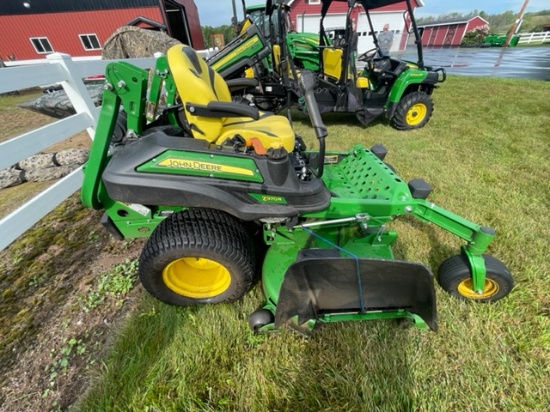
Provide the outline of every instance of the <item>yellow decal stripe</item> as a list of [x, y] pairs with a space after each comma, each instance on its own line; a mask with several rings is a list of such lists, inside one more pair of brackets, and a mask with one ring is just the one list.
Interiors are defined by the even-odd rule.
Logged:
[[161, 166], [182, 169], [206, 172], [228, 173], [246, 176], [253, 176], [254, 172], [251, 170], [243, 168], [213, 163], [173, 158], [167, 158], [157, 164]]
[[252, 47], [259, 42], [259, 40], [256, 35], [251, 41], [247, 41], [232, 52], [227, 55], [217, 62], [212, 65], [213, 68], [216, 69], [221, 66], [239, 56], [245, 52], [248, 49]]

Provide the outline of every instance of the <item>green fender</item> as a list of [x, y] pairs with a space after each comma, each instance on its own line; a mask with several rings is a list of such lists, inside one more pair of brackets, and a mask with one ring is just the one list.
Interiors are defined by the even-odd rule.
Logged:
[[403, 72], [398, 78], [395, 82], [390, 93], [388, 101], [388, 106], [392, 103], [397, 104], [399, 103], [408, 87], [413, 84], [420, 84], [424, 82], [428, 76], [428, 72], [424, 70], [414, 69], [410, 69]]

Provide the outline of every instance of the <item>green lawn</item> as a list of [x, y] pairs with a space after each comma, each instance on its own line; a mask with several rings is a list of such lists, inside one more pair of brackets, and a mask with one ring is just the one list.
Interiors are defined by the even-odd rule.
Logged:
[[[380, 321], [324, 325], [309, 340], [289, 331], [271, 335], [256, 336], [249, 331], [246, 317], [263, 303], [259, 284], [238, 303], [180, 309], [163, 304], [143, 293], [140, 304], [113, 339], [102, 368], [94, 375], [90, 390], [76, 406], [80, 411], [432, 411], [547, 411], [550, 404], [550, 264], [548, 219], [550, 211], [550, 82], [452, 76], [434, 93], [435, 113], [426, 127], [417, 131], [398, 132], [382, 120], [364, 129], [353, 116], [330, 116], [325, 119], [330, 132], [328, 148], [341, 150], [359, 142], [369, 147], [379, 141], [389, 149], [388, 160], [405, 180], [421, 176], [434, 187], [431, 200], [473, 221], [496, 228], [498, 234], [489, 252], [506, 263], [515, 277], [516, 287], [508, 298], [493, 304], [475, 304], [458, 301], [437, 288], [439, 333], [404, 328], [393, 322]], [[427, 263], [434, 271], [445, 258], [456, 253], [461, 242], [436, 227], [401, 218], [390, 225], [401, 234], [395, 252], [400, 258]], [[312, 131], [307, 120], [295, 114], [295, 129], [314, 145]]]

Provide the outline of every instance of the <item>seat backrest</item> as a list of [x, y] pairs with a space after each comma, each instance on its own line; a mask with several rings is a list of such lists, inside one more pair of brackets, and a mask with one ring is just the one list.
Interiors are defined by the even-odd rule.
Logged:
[[231, 95], [225, 80], [204, 61], [191, 47], [184, 45], [177, 45], [169, 49], [167, 53], [168, 64], [184, 108], [187, 120], [194, 137], [212, 142], [218, 139], [226, 118], [196, 116], [186, 110], [186, 104], [205, 105], [212, 101], [231, 102]]
[[342, 59], [343, 49], [325, 48], [323, 51], [323, 64], [324, 74], [333, 78], [338, 79], [340, 78], [342, 71]]

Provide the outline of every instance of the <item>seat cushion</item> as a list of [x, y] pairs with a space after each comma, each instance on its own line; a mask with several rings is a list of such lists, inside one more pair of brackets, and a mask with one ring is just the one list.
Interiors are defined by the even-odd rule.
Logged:
[[262, 113], [260, 119], [255, 121], [247, 117], [227, 118], [219, 138], [215, 143], [222, 144], [227, 140], [232, 138], [237, 134], [241, 135], [247, 141], [252, 138], [258, 138], [266, 150], [270, 148], [277, 148], [284, 147], [289, 153], [294, 150], [295, 134], [287, 118], [286, 117], [269, 113]]

